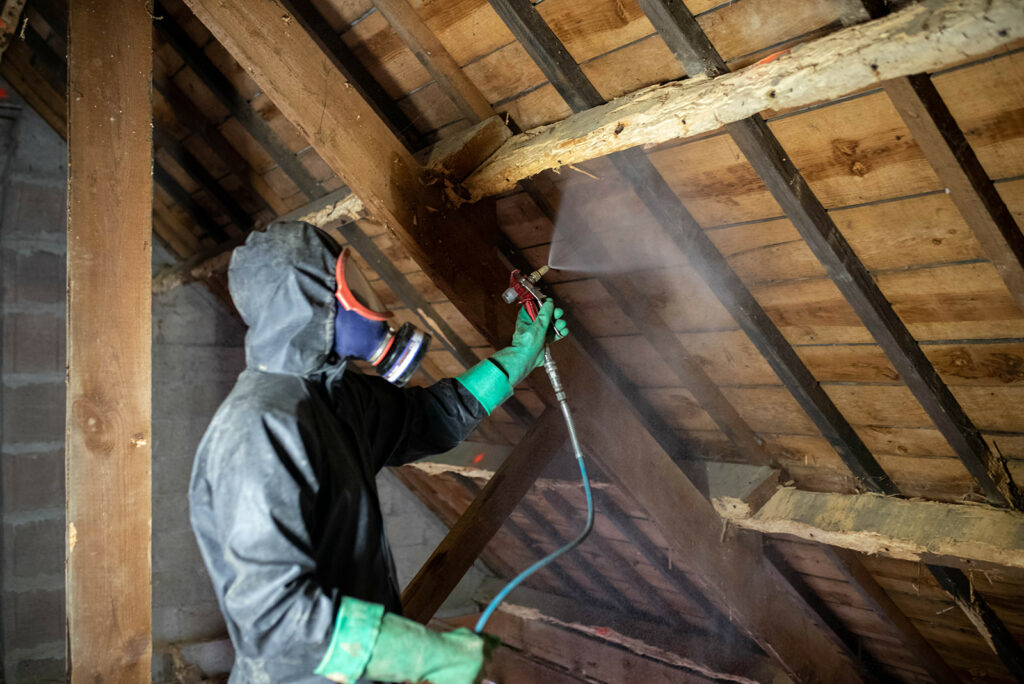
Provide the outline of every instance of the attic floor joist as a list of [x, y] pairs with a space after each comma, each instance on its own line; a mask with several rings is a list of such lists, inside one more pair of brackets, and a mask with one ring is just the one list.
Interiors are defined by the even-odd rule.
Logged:
[[[463, 231], [459, 216], [437, 216], [423, 211], [417, 223], [415, 201], [439, 210], [444, 205], [417, 184], [417, 166], [368, 106], [355, 94], [346, 90], [344, 78], [327, 64], [315, 43], [282, 18], [282, 7], [275, 2], [206, 4], [197, 0], [189, 4], [222, 43], [273, 98], [284, 114], [304, 132], [314, 147], [374, 213], [396, 231], [411, 254], [473, 322], [498, 344], [507, 337], [513, 316], [496, 298], [503, 288], [501, 268], [492, 248], [480, 243], [479, 228], [472, 232]], [[733, 562], [728, 569], [716, 568], [712, 575], [724, 570], [726, 590], [716, 586], [719, 598], [732, 606], [754, 632], [796, 676], [805, 677], [815, 671], [825, 677], [845, 678], [848, 668], [825, 639], [808, 659], [807, 638], [817, 639], [819, 632], [799, 609], [785, 607], [785, 593], [780, 591], [754, 597], [745, 578], [756, 572], [757, 552], [752, 548], [735, 545]], [[652, 484], [632, 481], [630, 489], [654, 507], [657, 501], [676, 502], [679, 496], [696, 497], [694, 504], [716, 518], [712, 508], [681, 475], [656, 442], [648, 450], [679, 477], [655, 481], [654, 486], [666, 489], [663, 495], [652, 499], [648, 493]], [[585, 364], [566, 374], [577, 382], [589, 377], [579, 396], [617, 396], [597, 372]], [[297, 76], [311, 64], [322, 64], [325, 81], [321, 90], [312, 95]], [[690, 532], [710, 527], [679, 520], [669, 526], [682, 551], [691, 539]], [[606, 470], [620, 474], [625, 465], [607, 444], [626, 444], [618, 436], [601, 447], [607, 453]], [[331, 99], [333, 107], [311, 107], [310, 97]], [[629, 404], [622, 399], [616, 417], [631, 416]], [[388, 174], [380, 174], [380, 159], [386, 159]], [[793, 630], [778, 621], [783, 614]], [[440, 217], [449, 221], [441, 229]], [[705, 541], [718, 546], [718, 539]], [[651, 439], [641, 427], [642, 436]]]

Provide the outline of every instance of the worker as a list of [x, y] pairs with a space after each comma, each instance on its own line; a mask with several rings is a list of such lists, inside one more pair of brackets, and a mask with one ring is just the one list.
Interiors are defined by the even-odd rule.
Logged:
[[[394, 565], [384, 530], [374, 476], [385, 466], [396, 466], [452, 448], [513, 393], [513, 387], [541, 363], [548, 333], [565, 335], [561, 312], [547, 302], [533, 323], [521, 313], [511, 345], [456, 378], [443, 379], [426, 388], [401, 388], [389, 383], [409, 378], [429, 339], [417, 331], [394, 334], [384, 309], [349, 254], [330, 235], [306, 223], [274, 223], [265, 231], [254, 231], [230, 259], [229, 292], [248, 328], [245, 340], [246, 368], [217, 412], [199, 445], [189, 488], [191, 521], [236, 653], [230, 682], [276, 684], [323, 681], [411, 681], [438, 684], [471, 684], [482, 670], [485, 640], [465, 629], [438, 634], [402, 616]], [[347, 369], [347, 362], [357, 358], [388, 367], [384, 379]]]

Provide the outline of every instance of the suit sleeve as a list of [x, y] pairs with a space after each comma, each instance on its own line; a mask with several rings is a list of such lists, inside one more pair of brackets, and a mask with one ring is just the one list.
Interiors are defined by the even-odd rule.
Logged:
[[351, 373], [351, 380], [364, 405], [363, 418], [370, 440], [374, 467], [379, 470], [385, 466], [399, 466], [426, 456], [445, 452], [455, 447], [469, 435], [486, 415], [484, 407], [459, 383], [450, 377], [427, 387], [398, 388], [379, 378]]
[[223, 449], [224, 458], [219, 460], [219, 471], [191, 484], [192, 523], [202, 548], [205, 540], [215, 540], [222, 553], [206, 560], [213, 580], [223, 590], [222, 609], [234, 635], [241, 637], [235, 645], [246, 656], [273, 661], [282, 671], [313, 672], [328, 648], [339, 598], [324, 593], [316, 579], [313, 547], [303, 511], [308, 510], [315, 493], [315, 478], [305, 449], [312, 448], [297, 427], [294, 418], [269, 414], [249, 425], [222, 433], [211, 449]]

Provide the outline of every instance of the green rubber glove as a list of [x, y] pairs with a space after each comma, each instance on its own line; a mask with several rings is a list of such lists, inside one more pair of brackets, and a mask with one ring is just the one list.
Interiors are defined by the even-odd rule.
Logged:
[[566, 321], [560, 319], [564, 313], [549, 299], [542, 304], [535, 321], [531, 321], [524, 308], [520, 309], [511, 345], [497, 352], [488, 359], [477, 364], [456, 378], [484, 407], [489, 414], [511, 396], [514, 387], [536, 368], [543, 364], [545, 342], [564, 338], [568, 333]]
[[464, 628], [445, 633], [434, 632], [415, 622], [391, 613], [385, 613], [383, 606], [345, 597], [336, 619], [334, 633], [328, 650], [315, 673], [337, 682], [354, 682], [361, 677], [388, 682], [429, 682], [433, 684], [473, 684], [484, 664], [487, 649], [483, 638]]

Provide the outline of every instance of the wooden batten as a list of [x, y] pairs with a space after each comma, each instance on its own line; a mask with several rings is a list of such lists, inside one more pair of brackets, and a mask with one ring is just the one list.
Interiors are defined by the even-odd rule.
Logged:
[[77, 94], [69, 102], [68, 295], [68, 363], [66, 465], [67, 499], [66, 591], [69, 669], [71, 682], [148, 681], [151, 676], [151, 483], [150, 369], [152, 158], [150, 81], [152, 70], [151, 16], [144, 4], [127, 0], [70, 4], [69, 92]]

